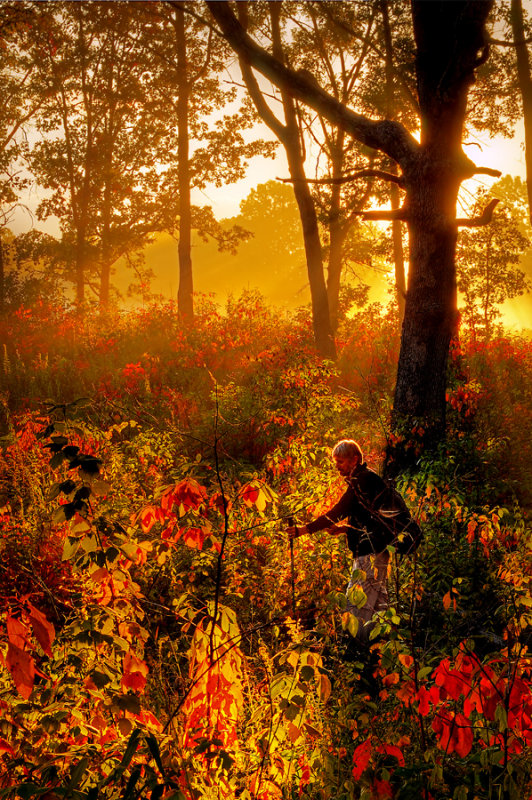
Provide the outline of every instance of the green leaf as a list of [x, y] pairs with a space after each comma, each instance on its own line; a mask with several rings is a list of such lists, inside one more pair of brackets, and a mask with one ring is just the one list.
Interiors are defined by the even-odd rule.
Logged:
[[135, 789], [135, 787], [140, 777], [141, 773], [141, 766], [137, 764], [132, 771], [129, 779], [123, 796], [123, 800], [127, 800], [133, 796]]
[[499, 727], [499, 731], [503, 732], [507, 730], [508, 726], [507, 715], [506, 710], [502, 704], [496, 705], [495, 714], [495, 721], [498, 722]]
[[155, 761], [160, 772], [163, 778], [165, 777], [164, 769], [161, 758], [158, 742], [153, 734], [146, 734], [145, 737], [146, 742], [152, 756]]
[[350, 635], [355, 638], [358, 632], [359, 626], [359, 619], [352, 614], [349, 614], [347, 622], [347, 629]]
[[301, 680], [307, 682], [314, 678], [315, 672], [312, 666], [306, 665], [302, 667], [300, 672]]
[[68, 785], [67, 790], [71, 790], [75, 788], [79, 783], [83, 775], [86, 771], [89, 761], [89, 757], [84, 757], [73, 767], [70, 778], [70, 781]]
[[51, 486], [49, 491], [47, 495], [47, 501], [51, 501], [57, 498], [61, 491], [61, 482], [56, 482]]
[[58, 468], [63, 462], [66, 458], [62, 450], [53, 455], [49, 463], [50, 467], [54, 470]]
[[67, 536], [64, 542], [62, 557], [62, 560], [65, 561], [72, 559], [79, 549], [80, 543], [79, 539]]

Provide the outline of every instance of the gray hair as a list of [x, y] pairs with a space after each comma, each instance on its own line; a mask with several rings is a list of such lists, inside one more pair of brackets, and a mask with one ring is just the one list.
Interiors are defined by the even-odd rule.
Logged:
[[351, 439], [345, 439], [338, 442], [334, 447], [332, 451], [332, 457], [336, 456], [342, 458], [358, 458], [361, 463], [363, 462], [363, 454], [361, 449], [357, 442]]

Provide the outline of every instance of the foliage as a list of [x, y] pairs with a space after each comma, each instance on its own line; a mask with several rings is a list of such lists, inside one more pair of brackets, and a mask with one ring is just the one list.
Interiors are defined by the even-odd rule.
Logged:
[[[457, 256], [458, 260], [458, 288], [463, 296], [463, 312], [465, 320], [472, 333], [489, 339], [494, 331], [497, 321], [501, 316], [500, 305], [506, 300], [523, 294], [532, 288], [532, 284], [519, 267], [523, 254], [530, 246], [530, 239], [523, 230], [523, 218], [508, 202], [498, 208], [490, 225], [465, 231], [460, 234]], [[480, 215], [488, 200], [487, 192], [479, 189], [473, 211], [473, 215]]]
[[172, 303], [120, 315], [93, 316], [43, 307], [21, 308], [4, 321], [2, 448], [0, 456], [0, 517], [3, 587], [0, 593], [0, 764], [0, 797], [150, 798], [435, 798], [522, 798], [530, 796], [532, 681], [530, 666], [530, 529], [522, 509], [527, 501], [526, 460], [514, 456], [528, 417], [527, 391], [531, 370], [529, 341], [516, 338], [463, 341], [448, 398], [449, 438], [436, 457], [424, 454], [419, 430], [416, 473], [400, 477], [398, 486], [424, 528], [425, 538], [416, 558], [395, 559], [391, 576], [392, 606], [377, 620], [370, 663], [343, 661], [344, 588], [348, 562], [343, 540], [325, 534], [297, 540], [294, 575], [282, 527], [290, 514], [301, 521], [323, 511], [342, 489], [329, 460], [330, 445], [347, 433], [360, 440], [369, 463], [376, 466], [385, 441], [398, 343], [395, 313], [374, 306], [343, 322], [338, 366], [324, 366], [312, 353], [311, 323], [307, 312], [285, 317], [251, 294], [231, 299], [223, 312], [208, 298], [197, 298], [198, 318], [194, 329], [181, 323]]

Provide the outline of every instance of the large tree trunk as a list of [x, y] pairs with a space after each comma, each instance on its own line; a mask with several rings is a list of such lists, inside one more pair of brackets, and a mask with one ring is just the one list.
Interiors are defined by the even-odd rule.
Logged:
[[[457, 314], [457, 300], [454, 258], [457, 234], [454, 211], [459, 186], [459, 182], [454, 175], [442, 176], [443, 164], [434, 164], [431, 171], [423, 158], [420, 168], [418, 180], [412, 182], [409, 194], [410, 206], [409, 223], [410, 258], [409, 285], [407, 294], [394, 402], [394, 418], [395, 428], [420, 422], [438, 437], [443, 433], [445, 418], [445, 395], [447, 359], [450, 341], [455, 330]], [[433, 170], [439, 175], [436, 182]]]
[[174, 25], [176, 38], [178, 95], [177, 110], [178, 140], [178, 180], [179, 202], [179, 235], [178, 248], [179, 270], [178, 309], [180, 316], [185, 319], [192, 321], [194, 313], [193, 298], [193, 280], [191, 250], [191, 230], [192, 226], [191, 215], [189, 149], [189, 127], [188, 112], [190, 89], [187, 73], [187, 57], [185, 23], [185, 14], [182, 6], [175, 5]]
[[532, 82], [528, 52], [525, 37], [524, 18], [522, 0], [511, 0], [511, 21], [516, 54], [518, 79], [522, 98], [525, 139], [525, 157], [527, 190], [529, 206], [529, 217], [532, 225]]
[[456, 205], [459, 186], [470, 170], [461, 147], [468, 88], [473, 81], [478, 52], [484, 45], [483, 28], [491, 4], [482, 0], [426, 3], [422, 0], [413, 0], [412, 6], [417, 55], [418, 92], [422, 114], [421, 140], [418, 157], [404, 169], [408, 206], [408, 222], [410, 242], [410, 270], [392, 419], [396, 429], [409, 428], [417, 422], [423, 422], [428, 441], [441, 439], [445, 430], [445, 396], [449, 345], [457, 325], [457, 303], [455, 253], [457, 236]]

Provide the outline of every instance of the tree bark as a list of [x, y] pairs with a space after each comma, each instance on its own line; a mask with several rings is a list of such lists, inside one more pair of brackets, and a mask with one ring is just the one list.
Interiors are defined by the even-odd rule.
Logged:
[[188, 114], [190, 87], [187, 72], [187, 51], [184, 7], [180, 4], [174, 4], [175, 14], [173, 20], [176, 37], [177, 77], [178, 92], [177, 109], [178, 141], [178, 180], [179, 202], [179, 229], [178, 252], [179, 268], [178, 313], [185, 320], [192, 321], [194, 316], [192, 260], [191, 255], [191, 233], [192, 227], [189, 152], [189, 121]]
[[511, 21], [516, 55], [518, 80], [522, 99], [525, 140], [525, 158], [527, 191], [529, 207], [529, 217], [532, 225], [532, 80], [528, 52], [525, 39], [524, 18], [522, 0], [511, 0]]

